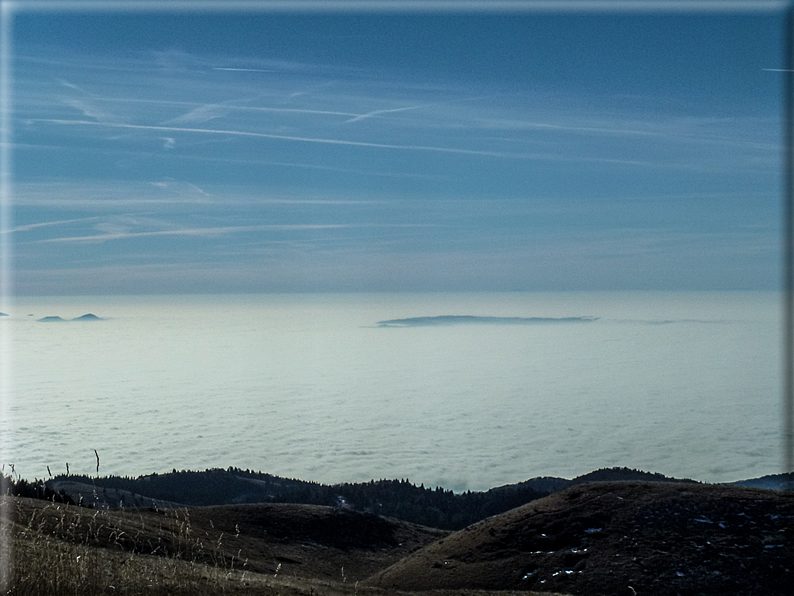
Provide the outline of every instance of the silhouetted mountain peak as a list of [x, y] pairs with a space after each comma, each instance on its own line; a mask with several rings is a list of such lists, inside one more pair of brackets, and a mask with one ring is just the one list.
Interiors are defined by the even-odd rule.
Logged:
[[63, 322], [66, 320], [59, 316], [47, 316], [38, 320], [38, 322]]
[[98, 321], [103, 320], [103, 319], [91, 313], [90, 313], [83, 315], [72, 320], [77, 321]]
[[[103, 319], [91, 313], [86, 314], [81, 316], [70, 320], [72, 321], [99, 321], [103, 320]], [[38, 320], [38, 322], [66, 322], [67, 320], [59, 316], [48, 316]]]

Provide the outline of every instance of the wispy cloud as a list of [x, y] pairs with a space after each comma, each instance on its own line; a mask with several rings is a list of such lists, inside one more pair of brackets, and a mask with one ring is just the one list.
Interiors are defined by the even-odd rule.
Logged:
[[39, 228], [45, 227], [62, 225], [82, 222], [95, 221], [99, 219], [99, 216], [93, 216], [95, 217], [79, 218], [55, 221], [43, 222], [18, 226], [12, 229], [6, 230], [0, 230], [0, 233], [9, 233], [24, 232]]
[[442, 106], [451, 106], [464, 103], [479, 101], [487, 98], [487, 96], [476, 96], [474, 97], [457, 97], [454, 99], [442, 99], [438, 101], [430, 102], [426, 102], [414, 105], [395, 108], [390, 108], [370, 111], [356, 116], [344, 122], [345, 124], [371, 118], [377, 117], [384, 114], [401, 112], [414, 110], [422, 108], [426, 108]]
[[224, 235], [238, 233], [273, 231], [305, 231], [359, 227], [353, 224], [275, 224], [272, 225], [234, 226], [203, 228], [193, 228], [137, 232], [117, 231], [95, 235], [66, 237], [46, 239], [37, 241], [37, 243], [63, 243], [76, 242], [80, 243], [101, 242], [145, 237], [168, 236], [184, 236], [203, 237]]
[[[188, 113], [199, 112], [212, 106], [221, 106], [229, 112], [237, 111], [244, 112], [262, 112], [325, 115], [339, 116], [348, 118], [362, 115], [349, 111], [327, 110], [317, 109], [284, 107], [236, 105], [232, 103], [216, 104], [203, 104], [187, 101], [152, 99], [146, 99], [130, 97], [96, 96], [95, 99], [102, 102], [115, 103], [146, 104], [160, 106], [181, 106], [194, 108]], [[290, 97], [299, 96], [307, 92], [295, 92]]]
[[179, 195], [182, 195], [210, 197], [210, 194], [198, 186], [189, 182], [172, 179], [150, 182], [150, 185], [162, 190]]
[[[163, 179], [151, 181], [126, 183], [122, 185], [112, 180], [93, 182], [75, 181], [20, 183], [15, 184], [14, 204], [17, 208], [80, 210], [102, 213], [111, 213], [132, 210], [147, 210], [153, 212], [183, 212], [185, 207], [205, 209], [227, 209], [269, 205], [340, 206], [383, 205], [393, 202], [391, 198], [374, 196], [370, 193], [360, 196], [326, 190], [308, 191], [276, 191], [225, 185], [204, 188], [185, 180]], [[251, 160], [251, 164], [266, 163]]]
[[243, 68], [221, 67], [214, 67], [213, 70], [226, 71], [251, 72], [255, 72], [270, 73], [279, 72], [278, 70], [272, 69]]
[[75, 84], [74, 84], [62, 79], [57, 80], [61, 85], [74, 90], [78, 91], [87, 95], [91, 95], [87, 92], [82, 88]]
[[367, 113], [359, 115], [355, 117], [345, 121], [345, 124], [355, 122], [374, 117], [384, 114], [400, 112], [418, 109], [426, 106], [428, 104], [419, 104], [421, 105], [410, 106], [398, 108], [377, 110], [371, 111]]
[[560, 119], [559, 115], [549, 115], [548, 121], [536, 121], [521, 119], [475, 118], [470, 125], [483, 129], [500, 130], [517, 132], [534, 131], [546, 131], [591, 136], [662, 139], [690, 143], [705, 143], [718, 145], [760, 149], [775, 149], [775, 144], [768, 142], [758, 142], [758, 129], [762, 127], [773, 129], [778, 124], [772, 119], [746, 118], [717, 119], [713, 118], [693, 118], [669, 117], [662, 119], [657, 114], [654, 121], [638, 119], [616, 114], [615, 118], [609, 121], [602, 119], [592, 119], [589, 123], [579, 117], [578, 121], [568, 116], [564, 121], [552, 121]]
[[490, 151], [485, 151], [457, 148], [417, 145], [404, 145], [322, 138], [281, 135], [229, 129], [217, 129], [180, 127], [98, 122], [83, 120], [44, 119], [33, 119], [32, 122], [45, 122], [55, 124], [72, 126], [81, 125], [134, 130], [148, 130], [237, 136], [322, 144], [389, 149], [423, 151], [501, 157], [525, 157], [524, 155]]
[[119, 120], [115, 115], [97, 104], [97, 96], [84, 88], [63, 79], [56, 80], [60, 85], [78, 93], [79, 97], [64, 97], [61, 101], [66, 105], [79, 111], [85, 116], [101, 122], [109, 122]]
[[229, 111], [228, 107], [217, 104], [207, 104], [196, 108], [178, 117], [163, 122], [163, 124], [204, 123], [225, 116]]
[[[388, 110], [381, 110], [365, 114], [357, 114], [353, 112], [304, 108], [238, 105], [246, 100], [229, 100], [222, 102], [196, 105], [188, 102], [156, 102], [171, 105], [195, 106], [185, 114], [160, 122], [164, 125], [196, 123], [203, 123], [215, 119], [224, 117], [233, 112], [252, 113], [296, 114], [350, 117], [349, 122], [374, 116], [381, 113], [396, 112], [418, 108], [423, 106], [414, 106]], [[109, 98], [105, 101], [124, 102], [137, 102], [142, 101], [137, 99]]]
[[227, 129], [196, 128], [99, 122], [82, 120], [46, 119], [33, 119], [32, 122], [42, 122], [70, 126], [96, 126], [132, 130], [145, 130], [192, 133], [260, 138], [295, 142], [407, 151], [431, 152], [501, 158], [552, 161], [587, 162], [607, 163], [619, 165], [654, 167], [677, 167], [681, 164], [672, 164], [655, 161], [579, 156], [545, 153], [527, 153], [495, 151], [425, 145], [404, 145], [351, 140], [284, 135]]
[[[310, 163], [277, 161], [262, 159], [250, 159], [230, 157], [221, 157], [201, 155], [179, 155], [180, 159], [225, 163], [230, 164], [248, 164], [258, 166], [272, 166], [282, 168], [291, 168], [343, 173], [365, 176], [401, 179], [416, 179], [439, 180], [450, 178], [447, 174], [429, 174], [406, 171], [387, 171], [383, 170], [343, 167]], [[355, 201], [359, 203], [363, 201]]]
[[205, 205], [214, 202], [213, 196], [191, 182], [172, 179], [120, 183], [113, 181], [87, 182], [83, 181], [33, 182], [17, 182], [14, 189], [14, 205], [20, 208], [55, 208], [71, 210], [84, 210], [102, 213], [133, 209], [149, 209], [155, 207], [166, 209], [170, 206]]
[[106, 122], [114, 120], [113, 115], [109, 112], [98, 107], [89, 101], [73, 98], [65, 98], [63, 101], [64, 104], [73, 108], [81, 112], [84, 116], [95, 119], [100, 122]]

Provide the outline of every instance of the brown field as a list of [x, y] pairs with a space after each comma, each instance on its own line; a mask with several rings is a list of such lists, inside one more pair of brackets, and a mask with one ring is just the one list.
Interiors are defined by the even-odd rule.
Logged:
[[8, 594], [43, 595], [153, 594], [380, 595], [432, 591], [436, 596], [527, 593], [602, 594], [790, 594], [794, 579], [794, 493], [707, 485], [616, 482], [579, 485], [453, 533], [343, 509], [305, 505], [255, 504], [164, 510], [136, 509], [96, 510], [14, 497], [3, 497], [3, 536], [12, 548], [6, 579]]

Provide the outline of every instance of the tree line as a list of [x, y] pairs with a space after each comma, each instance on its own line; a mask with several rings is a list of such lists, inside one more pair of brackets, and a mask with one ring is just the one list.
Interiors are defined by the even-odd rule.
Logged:
[[623, 480], [676, 481], [665, 476], [627, 468], [604, 468], [570, 480], [559, 478], [537, 479], [480, 492], [457, 493], [438, 487], [417, 486], [406, 479], [383, 479], [360, 483], [323, 484], [231, 467], [198, 471], [184, 470], [161, 474], [155, 473], [138, 477], [112, 476], [59, 475], [48, 481], [16, 479], [0, 475], [0, 493], [69, 503], [73, 501], [65, 492], [56, 490], [58, 481], [65, 480], [91, 485], [95, 493], [111, 507], [149, 507], [153, 500], [170, 502], [178, 506], [204, 506], [249, 503], [282, 503], [324, 505], [392, 517], [413, 523], [448, 530], [458, 530], [487, 517], [508, 511], [568, 486], [585, 482]]
[[486, 517], [500, 513], [549, 494], [529, 487], [519, 487], [511, 491], [498, 490], [458, 493], [438, 487], [432, 488], [414, 484], [406, 479], [383, 479], [360, 483], [348, 483], [328, 485], [230, 467], [200, 471], [183, 470], [160, 474], [156, 473], [138, 477], [116, 476], [95, 477], [82, 475], [59, 475], [44, 485], [62, 480], [85, 483], [94, 486], [99, 494], [119, 495], [124, 490], [132, 495], [116, 497], [108, 505], [147, 506], [152, 500], [167, 501], [186, 506], [203, 506], [248, 503], [283, 503], [324, 505], [387, 516], [431, 527], [453, 530], [462, 528]]

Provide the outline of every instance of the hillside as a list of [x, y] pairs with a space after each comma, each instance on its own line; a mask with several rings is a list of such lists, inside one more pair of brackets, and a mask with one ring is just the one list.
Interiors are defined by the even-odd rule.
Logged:
[[715, 594], [790, 594], [794, 579], [794, 493], [698, 484], [631, 482], [582, 484], [479, 523], [448, 536], [411, 555], [366, 581], [370, 585], [402, 590], [453, 589], [548, 590], [587, 595], [652, 594], [661, 596]]
[[414, 550], [444, 536], [445, 532], [366, 514], [325, 507], [287, 504], [241, 505], [168, 510], [140, 509], [98, 510], [19, 497], [2, 497], [3, 518], [13, 520], [11, 525], [4, 524], [3, 531], [13, 536], [13, 594], [88, 594], [151, 593], [152, 584], [170, 594], [238, 593], [311, 593], [328, 581], [351, 586], [400, 559]]
[[580, 484], [452, 533], [342, 508], [293, 504], [247, 504], [167, 509], [143, 508], [100, 510], [20, 497], [2, 497], [3, 529], [13, 546], [11, 595], [128, 595], [175, 594], [180, 595], [241, 594], [279, 596], [380, 596], [431, 593], [435, 596], [504, 596], [522, 593], [609, 595], [789, 594], [794, 581], [794, 493], [687, 483], [626, 481]]

